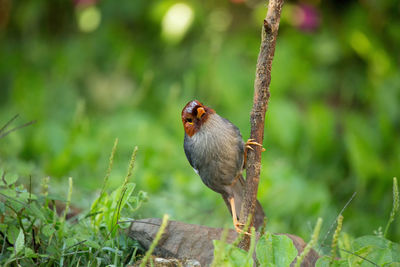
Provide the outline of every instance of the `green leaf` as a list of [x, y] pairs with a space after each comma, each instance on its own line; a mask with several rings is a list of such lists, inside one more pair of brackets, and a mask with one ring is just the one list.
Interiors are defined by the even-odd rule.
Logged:
[[5, 176], [5, 180], [7, 184], [7, 185], [11, 185], [15, 183], [18, 179], [18, 175], [14, 174], [10, 174]]
[[276, 235], [268, 232], [260, 238], [256, 247], [256, 252], [257, 258], [261, 266], [270, 267], [274, 266], [279, 267], [285, 267], [290, 265], [298, 254], [297, 250], [294, 245], [292, 240], [288, 236], [284, 235]]
[[41, 228], [41, 230], [44, 236], [45, 235], [46, 237], [50, 237], [55, 231], [55, 229], [53, 225], [52, 224], [49, 224], [45, 225], [45, 226]]
[[24, 233], [22, 229], [20, 229], [19, 233], [14, 245], [15, 250], [15, 254], [18, 254], [24, 247], [25, 242], [25, 238]]
[[1, 189], [0, 192], [2, 194], [9, 198], [15, 199], [16, 195], [16, 191], [12, 189], [6, 188], [5, 189]]
[[[114, 227], [116, 225], [117, 221], [121, 215], [123, 209], [127, 203], [131, 196], [135, 188], [135, 183], [128, 183], [124, 186], [121, 186], [112, 192], [108, 201], [110, 201], [106, 207], [104, 215], [109, 230], [113, 229], [116, 230]], [[118, 211], [120, 212], [118, 215]]]
[[70, 237], [68, 239], [67, 237], [64, 241], [65, 247], [66, 248], [73, 246], [78, 243], [78, 240], [74, 237]]
[[390, 241], [382, 237], [377, 236], [367, 235], [368, 236], [363, 236], [356, 239], [353, 242], [354, 249], [358, 250], [359, 249], [363, 247], [372, 245], [383, 249], [387, 247], [390, 242]]
[[4, 232], [7, 228], [7, 224], [0, 224], [0, 232]]
[[87, 240], [83, 243], [86, 245], [95, 249], [100, 249], [100, 245], [96, 242], [92, 240]]
[[34, 217], [39, 219], [43, 222], [47, 221], [45, 215], [37, 205], [38, 204], [34, 202], [30, 204], [28, 210], [28, 214]]
[[[120, 204], [120, 209], [122, 210], [128, 200], [131, 196], [135, 188], [135, 184], [133, 183], [127, 183], [124, 188], [123, 186], [122, 186], [118, 188], [114, 191], [112, 192], [111, 197], [113, 203], [112, 207], [117, 208]], [[124, 191], [125, 188], [125, 192], [123, 195], [122, 200], [121, 198], [122, 194]]]
[[7, 231], [7, 237], [8, 239], [11, 244], [14, 244], [18, 236], [19, 232], [19, 228], [18, 228], [14, 225], [9, 225]]
[[26, 249], [25, 247], [25, 257], [28, 258], [37, 258], [38, 256], [31, 248], [27, 247]]
[[126, 189], [121, 202], [121, 211], [124, 206], [125, 206], [127, 202], [130, 198], [134, 190], [136, 185], [134, 184], [136, 183], [127, 183], [126, 185]]
[[0, 214], [4, 214], [5, 212], [5, 206], [3, 202], [0, 202]]
[[[345, 260], [334, 260], [331, 265], [331, 257], [327, 256], [322, 256], [324, 257], [319, 258], [317, 262], [316, 263], [315, 267], [348, 267], [349, 265], [347, 261]], [[351, 264], [350, 266], [352, 266]]]
[[354, 240], [353, 245], [356, 254], [362, 256], [375, 263], [379, 265], [389, 264], [395, 262], [400, 262], [400, 245], [386, 239], [382, 237], [376, 236], [364, 236]]
[[223, 242], [219, 240], [213, 240], [214, 246], [214, 259], [218, 258], [220, 262], [217, 263], [217, 266], [221, 266], [234, 267], [238, 266], [243, 267], [252, 267], [253, 265], [253, 259], [248, 257], [247, 256], [247, 252], [237, 247], [230, 244], [225, 243], [221, 243]]
[[139, 191], [137, 198], [139, 202], [144, 202], [148, 201], [148, 196], [147, 192], [141, 191]]
[[96, 212], [98, 209], [97, 205], [103, 205], [104, 203], [104, 199], [106, 195], [106, 192], [102, 192], [100, 196], [99, 194], [99, 197], [94, 200], [91, 206], [91, 212]]
[[329, 267], [330, 265], [330, 263], [331, 257], [327, 256], [322, 256], [324, 257], [319, 258], [317, 262], [316, 263], [315, 267]]
[[122, 255], [122, 251], [116, 248], [108, 247], [102, 247], [102, 250], [105, 251], [109, 251], [115, 254], [118, 254], [120, 256]]
[[[256, 248], [256, 252], [257, 258], [260, 264], [260, 266], [273, 266], [273, 261], [269, 260], [274, 257], [272, 241], [272, 237], [271, 233], [267, 232], [266, 231], [265, 235], [260, 238], [257, 244]], [[268, 262], [272, 263], [270, 264], [272, 265], [268, 265]]]
[[366, 260], [362, 259], [364, 258], [368, 259], [368, 256], [373, 249], [373, 247], [371, 246], [367, 246], [355, 251], [354, 252], [354, 253], [349, 255], [348, 257], [348, 261], [350, 266], [359, 266]]
[[[7, 201], [8, 204], [13, 210], [14, 211], [18, 212], [25, 207], [24, 203], [20, 202], [18, 198], [13, 198], [13, 200], [11, 200]], [[18, 201], [15, 201], [16, 200]]]
[[19, 194], [19, 200], [25, 202], [27, 202], [29, 200], [36, 200], [37, 198], [35, 194], [32, 194], [28, 192], [23, 192]]

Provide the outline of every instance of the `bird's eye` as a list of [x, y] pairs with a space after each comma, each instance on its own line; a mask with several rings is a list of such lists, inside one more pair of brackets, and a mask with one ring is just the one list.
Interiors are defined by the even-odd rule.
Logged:
[[187, 118], [186, 121], [190, 123], [192, 123], [192, 119], [191, 118]]

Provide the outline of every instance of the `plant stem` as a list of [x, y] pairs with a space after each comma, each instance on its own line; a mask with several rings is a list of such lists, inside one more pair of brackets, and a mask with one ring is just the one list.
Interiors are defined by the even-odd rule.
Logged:
[[393, 179], [393, 205], [392, 210], [390, 214], [390, 217], [385, 229], [384, 234], [383, 236], [386, 237], [390, 226], [393, 221], [394, 221], [396, 214], [399, 209], [399, 191], [398, 186], [397, 179], [395, 176]]
[[298, 256], [295, 264], [295, 267], [300, 267], [302, 262], [311, 249], [317, 242], [319, 235], [322, 223], [322, 218], [318, 218], [317, 222], [312, 235], [311, 239], [304, 249], [302, 253]]

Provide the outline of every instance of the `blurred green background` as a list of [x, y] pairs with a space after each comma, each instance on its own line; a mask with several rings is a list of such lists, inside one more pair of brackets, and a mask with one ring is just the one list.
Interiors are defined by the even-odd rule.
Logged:
[[[180, 117], [181, 108], [190, 100], [197, 98], [240, 127], [244, 140], [249, 137], [249, 115], [252, 105], [254, 73], [259, 48], [261, 27], [267, 4], [257, 0], [205, 1], [165, 1], [131, 0], [109, 1], [82, 0], [22, 1], [0, 0], [0, 125], [5, 124], [14, 114], [21, 114], [15, 125], [37, 119], [37, 124], [15, 132], [0, 140], [0, 164], [6, 171], [19, 173], [27, 182], [30, 175], [37, 191], [43, 176], [51, 176], [51, 191], [61, 197], [66, 195], [67, 176], [74, 177], [74, 204], [85, 209], [99, 191], [108, 165], [108, 158], [115, 138], [120, 138], [111, 178], [111, 189], [122, 183], [134, 145], [139, 147], [133, 180], [140, 190], [148, 192], [149, 200], [135, 217], [160, 217], [166, 212], [175, 220], [212, 226], [231, 226], [231, 219], [220, 196], [205, 187], [187, 162], [183, 150], [183, 130]], [[395, 0], [332, 1], [305, 0], [286, 2], [283, 11], [272, 72], [271, 97], [266, 121], [262, 173], [259, 190], [259, 198], [269, 219], [270, 231], [294, 233], [308, 239], [317, 217], [324, 217], [323, 235], [355, 190], [358, 194], [344, 213], [344, 230], [354, 235], [371, 234], [381, 226], [385, 227], [392, 205], [392, 177], [400, 175], [400, 15], [400, 3]], [[400, 237], [400, 228], [398, 223], [391, 228], [390, 237], [398, 241]]]

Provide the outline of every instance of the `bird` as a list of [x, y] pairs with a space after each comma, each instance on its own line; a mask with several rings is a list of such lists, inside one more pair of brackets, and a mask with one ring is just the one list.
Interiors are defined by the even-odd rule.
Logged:
[[[220, 116], [211, 108], [204, 105], [197, 100], [192, 100], [187, 103], [183, 109], [181, 115], [183, 126], [185, 132], [184, 139], [184, 152], [190, 164], [206, 186], [221, 195], [229, 210], [232, 216], [234, 228], [237, 232], [241, 233], [243, 224], [239, 223], [239, 215], [243, 200], [243, 194], [245, 183], [242, 173], [245, 166], [245, 161], [248, 149], [252, 149], [252, 145], [263, 146], [250, 138], [245, 144], [242, 138], [240, 131], [235, 125], [228, 120]], [[256, 230], [263, 225], [265, 214], [261, 205], [257, 199], [254, 216], [254, 226]]]

